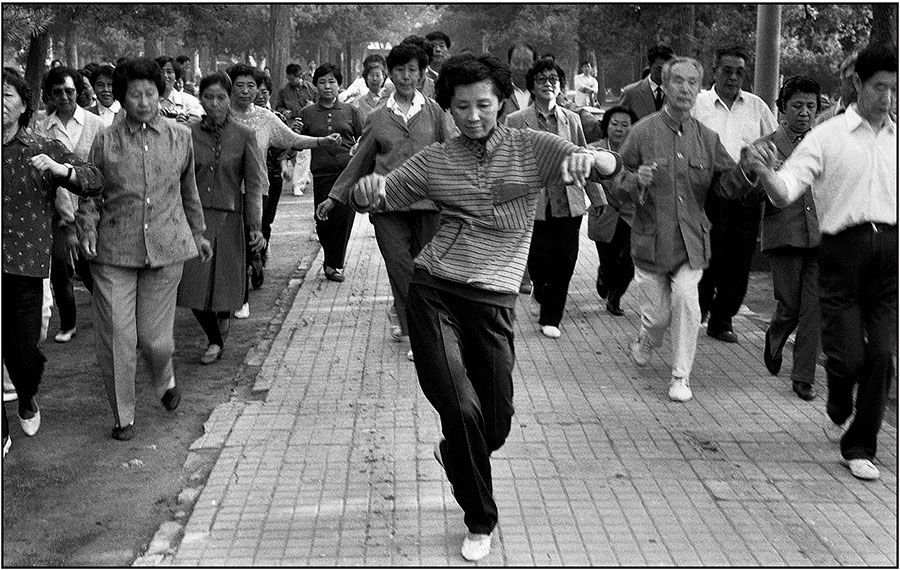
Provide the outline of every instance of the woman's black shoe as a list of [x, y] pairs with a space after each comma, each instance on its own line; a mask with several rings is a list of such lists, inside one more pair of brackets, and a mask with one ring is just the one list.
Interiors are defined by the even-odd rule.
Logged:
[[611, 314], [615, 316], [624, 316], [625, 314], [624, 310], [622, 310], [618, 301], [609, 300], [606, 304], [606, 310]]

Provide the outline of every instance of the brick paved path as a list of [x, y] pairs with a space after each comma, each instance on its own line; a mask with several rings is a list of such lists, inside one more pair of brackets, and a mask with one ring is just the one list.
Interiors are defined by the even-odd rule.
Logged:
[[[897, 565], [897, 432], [886, 423], [879, 441], [881, 481], [858, 482], [837, 462], [839, 450], [823, 437], [824, 399], [806, 403], [793, 396], [788, 378], [769, 378], [761, 361], [763, 333], [755, 319], [736, 318], [741, 344], [728, 345], [701, 335], [692, 381], [695, 400], [682, 405], [667, 401], [670, 350], [667, 342], [644, 370], [631, 366], [626, 351], [639, 323], [633, 296], [624, 297], [625, 318], [608, 316], [593, 288], [597, 251], [583, 233], [580, 256], [559, 340], [544, 339], [528, 310], [527, 297], [521, 296], [516, 327], [515, 415], [510, 437], [492, 461], [500, 521], [487, 565]], [[465, 532], [462, 516], [431, 450], [439, 432], [438, 418], [421, 393], [405, 345], [390, 340], [385, 312], [389, 302], [389, 285], [370, 222], [358, 216], [348, 254], [347, 281], [341, 285], [323, 280], [320, 254], [301, 288], [256, 382], [261, 400], [218, 407], [192, 450], [222, 450], [174, 552], [165, 562], [181, 565], [462, 565], [459, 547]], [[786, 351], [784, 369], [790, 371], [790, 354]]]

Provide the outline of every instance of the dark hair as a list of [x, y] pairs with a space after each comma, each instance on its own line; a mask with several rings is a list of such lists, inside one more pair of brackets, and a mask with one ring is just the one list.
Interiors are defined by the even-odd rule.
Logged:
[[273, 84], [271, 79], [269, 75], [263, 74], [257, 82], [258, 88], [266, 87], [270, 94], [273, 92]]
[[84, 89], [83, 77], [79, 71], [75, 69], [63, 66], [51, 68], [46, 75], [43, 82], [42, 87], [44, 94], [48, 97], [52, 97], [52, 89], [54, 85], [59, 85], [64, 83], [66, 77], [71, 77], [77, 93], [77, 97], [81, 97]]
[[342, 74], [339, 66], [329, 62], [326, 62], [316, 68], [313, 74], [313, 85], [317, 84], [319, 78], [329, 74], [329, 73], [333, 75], [339, 86], [342, 82]]
[[592, 65], [592, 62], [588, 60], [585, 60], [580, 63], [580, 67], [584, 67], [586, 65]]
[[112, 65], [101, 65], [95, 69], [91, 74], [89, 80], [92, 86], [93, 87], [101, 76], [106, 76], [112, 79], [115, 69]]
[[720, 64], [722, 57], [729, 56], [740, 58], [744, 61], [745, 66], [751, 66], [751, 60], [749, 52], [741, 46], [732, 46], [716, 50], [714, 66], [716, 69]]
[[537, 55], [533, 47], [530, 44], [518, 42], [511, 45], [508, 51], [507, 58], [507, 63], [511, 62], [511, 58], [513, 53], [516, 49], [521, 48], [527, 49], [531, 51], [533, 61], [537, 60]]
[[197, 91], [198, 97], [202, 96], [202, 93], [208, 88], [213, 85], [221, 85], [230, 96], [230, 94], [232, 87], [232, 82], [229, 76], [225, 73], [221, 71], [217, 71], [203, 77], [200, 82]]
[[616, 105], [605, 111], [600, 123], [600, 129], [602, 138], [608, 138], [608, 128], [613, 115], [618, 113], [622, 113], [626, 114], [630, 117], [632, 125], [638, 122], [638, 118], [634, 111], [627, 107], [620, 105]]
[[386, 59], [386, 65], [388, 71], [414, 60], [417, 62], [420, 72], [428, 65], [429, 58], [423, 50], [418, 45], [411, 43], [402, 43], [391, 49]]
[[185, 62], [191, 62], [191, 58], [188, 56], [183, 54], [178, 56], [175, 59], [176, 62], [183, 66]]
[[164, 56], [156, 57], [156, 61], [162, 71], [167, 63], [171, 63], [174, 71], [176, 80], [181, 79], [182, 77], [182, 67], [180, 63], [170, 56]]
[[675, 55], [672, 48], [663, 44], [659, 44], [648, 48], [647, 57], [648, 64], [652, 65], [657, 59], [662, 59], [664, 62], [669, 60]]
[[115, 60], [114, 65], [116, 68], [120, 67], [126, 63], [131, 59], [132, 59], [132, 56], [121, 56]]
[[[62, 64], [61, 60], [57, 59], [55, 59], [51, 61], [50, 66], [51, 68], [56, 67], [62, 66]], [[55, 66], [54, 64], [59, 64]]]
[[808, 76], [796, 75], [785, 80], [779, 91], [776, 101], [777, 109], [784, 114], [787, 102], [797, 93], [811, 93], [816, 95], [816, 111], [818, 112], [821, 106], [821, 88], [818, 82]]
[[535, 86], [535, 76], [542, 71], [557, 71], [557, 75], [559, 75], [559, 66], [551, 59], [545, 57], [534, 62], [531, 68], [526, 73], [525, 82], [526, 80], [526, 91], [532, 91]]
[[443, 41], [447, 48], [451, 48], [451, 41], [449, 36], [445, 33], [441, 31], [434, 31], [429, 33], [424, 37], [431, 42]]
[[401, 41], [401, 44], [411, 44], [417, 46], [425, 53], [427, 60], [425, 65], [426, 67], [433, 57], [433, 44], [426, 39], [425, 37], [416, 35], [409, 35]]
[[116, 67], [113, 76], [113, 94], [115, 99], [121, 102], [124, 102], [129, 83], [139, 80], [148, 80], [152, 82], [156, 85], [159, 95], [162, 96], [165, 90], [165, 84], [160, 66], [155, 60], [148, 58], [134, 58], [126, 61], [123, 65]]
[[259, 71], [255, 67], [242, 63], [238, 63], [229, 67], [226, 71], [227, 74], [234, 84], [239, 76], [251, 76], [255, 82], [259, 85]]
[[101, 64], [97, 62], [90, 62], [85, 65], [81, 71], [84, 76], [89, 78], [90, 76], [96, 68], [100, 67]]
[[546, 52], [537, 59], [549, 59], [553, 61], [556, 61], [556, 55], [551, 52]]
[[285, 71], [286, 75], [291, 75], [298, 76], [301, 72], [301, 66], [296, 63], [289, 63], [286, 67]]
[[896, 46], [880, 45], [869, 45], [859, 53], [855, 65], [855, 71], [860, 78], [861, 84], [867, 81], [879, 71], [885, 71], [894, 73], [898, 73], [898, 59], [896, 50]]
[[25, 108], [18, 121], [19, 127], [24, 128], [28, 126], [31, 120], [33, 113], [32, 93], [31, 89], [25, 80], [15, 69], [8, 67], [4, 67], [2, 73], [2, 82], [12, 86], [17, 92]]
[[513, 94], [513, 86], [509, 66], [493, 56], [486, 54], [479, 56], [467, 54], [461, 54], [450, 58], [444, 62], [441, 72], [435, 82], [435, 99], [444, 110], [449, 109], [456, 87], [460, 85], [468, 85], [489, 79], [493, 83], [498, 99], [501, 103]]
[[307, 65], [308, 64], [311, 62], [315, 63], [313, 62], [317, 61], [313, 58], [308, 58], [306, 61]]

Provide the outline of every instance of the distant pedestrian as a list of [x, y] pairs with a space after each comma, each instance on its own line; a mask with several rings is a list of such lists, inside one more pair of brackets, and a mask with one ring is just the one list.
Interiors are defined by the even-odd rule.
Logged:
[[537, 201], [542, 187], [563, 188], [565, 183], [584, 183], [589, 174], [595, 180], [615, 174], [621, 166], [617, 156], [606, 151], [591, 152], [550, 133], [510, 128], [497, 124], [502, 101], [512, 94], [509, 66], [490, 56], [460, 55], [445, 61], [436, 85], [437, 102], [450, 112], [462, 134], [447, 142], [427, 147], [385, 176], [374, 174], [361, 179], [351, 194], [350, 203], [362, 212], [402, 209], [423, 199], [431, 199], [441, 208], [441, 228], [415, 259], [416, 268], [410, 288], [410, 335], [419, 382], [426, 397], [440, 415], [443, 437], [435, 447], [435, 457], [446, 471], [469, 531], [460, 550], [466, 560], [479, 560], [488, 555], [498, 514], [493, 494], [490, 455], [502, 446], [510, 430], [513, 412], [514, 308], [526, 263]]
[[266, 243], [261, 229], [262, 193], [267, 181], [259, 162], [255, 136], [251, 129], [230, 119], [231, 80], [224, 72], [216, 72], [202, 78], [199, 87], [200, 100], [205, 112], [201, 122], [191, 127], [194, 150], [194, 168], [206, 228], [204, 236], [211, 244], [213, 255], [211, 264], [198, 259], [187, 260], [178, 290], [177, 305], [191, 308], [207, 337], [208, 347], [200, 359], [201, 364], [212, 364], [221, 358], [230, 328], [231, 314], [242, 306], [246, 288], [245, 229], [250, 238], [250, 248], [260, 251]]
[[[26, 435], [34, 436], [41, 426], [41, 413], [36, 398], [46, 359], [39, 345], [42, 335], [42, 309], [44, 294], [44, 282], [50, 272], [53, 214], [57, 187], [62, 186], [79, 195], [98, 195], [104, 186], [104, 179], [97, 169], [66, 149], [59, 141], [46, 139], [29, 131], [28, 126], [33, 114], [31, 90], [22, 77], [5, 68], [2, 73], [3, 108], [2, 125], [3, 144], [2, 157], [2, 250], [3, 258], [0, 314], [2, 318], [2, 357], [18, 397], [19, 422]], [[6, 409], [2, 406], [2, 452], [5, 456], [11, 445]]]
[[176, 295], [185, 260], [198, 256], [208, 262], [213, 251], [203, 235], [205, 227], [194, 174], [194, 152], [189, 129], [161, 116], [158, 109], [165, 86], [160, 66], [152, 59], [135, 58], [116, 68], [113, 79], [113, 91], [126, 113], [125, 119], [99, 132], [90, 151], [90, 161], [100, 169], [106, 179], [101, 197], [82, 204], [77, 217], [82, 253], [92, 260], [91, 268], [95, 284], [93, 302], [99, 372], [105, 384], [115, 422], [111, 437], [125, 442], [133, 437], [135, 416], [135, 381], [138, 354], [145, 356], [156, 395], [167, 410], [174, 411], [180, 403], [181, 391], [176, 382], [173, 365]]
[[[853, 476], [866, 480], [878, 479], [880, 473], [873, 463], [893, 369], [897, 340], [898, 251], [897, 226], [897, 127], [890, 114], [897, 100], [898, 68], [896, 46], [871, 46], [861, 51], [855, 64], [854, 84], [859, 98], [843, 112], [810, 131], [776, 173], [777, 151], [771, 142], [753, 147], [759, 155], [753, 165], [767, 194], [775, 205], [783, 207], [802, 198], [807, 187], [811, 187], [822, 235], [819, 259], [819, 291], [822, 320], [822, 347], [827, 358], [828, 392], [826, 434], [833, 441], [840, 437], [841, 463], [848, 466]], [[853, 416], [845, 432], [844, 424]]]
[[163, 73], [165, 88], [159, 106], [160, 111], [164, 117], [186, 124], [192, 124], [200, 121], [203, 111], [198, 99], [189, 93], [175, 89], [175, 84], [182, 76], [182, 67], [172, 56], [161, 56], [155, 59]]
[[112, 88], [112, 79], [114, 71], [114, 67], [107, 65], [103, 65], [94, 70], [90, 78], [97, 97], [97, 104], [87, 109], [86, 110], [99, 116], [103, 122], [104, 126], [110, 126], [114, 120], [118, 117], [121, 109], [121, 104], [114, 98]]

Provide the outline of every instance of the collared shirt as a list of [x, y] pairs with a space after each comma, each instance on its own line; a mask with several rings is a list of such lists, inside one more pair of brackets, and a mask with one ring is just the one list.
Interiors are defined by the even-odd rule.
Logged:
[[172, 89], [168, 96], [161, 98], [160, 103], [161, 108], [168, 109], [187, 114], [191, 123], [198, 122], [205, 113], [198, 99], [188, 93]]
[[[575, 76], [574, 81], [574, 86], [576, 91], [574, 97], [574, 102], [577, 107], [589, 106], [593, 103], [592, 96], [597, 94], [598, 90], [598, 80], [592, 76], [581, 73]], [[586, 93], [580, 90], [584, 88], [589, 89], [591, 93]]]
[[889, 119], [877, 131], [859, 113], [855, 102], [843, 114], [817, 126], [808, 133], [777, 173], [785, 183], [790, 201], [798, 200], [807, 187], [811, 187], [822, 234], [835, 234], [850, 227], [867, 222], [897, 224], [897, 125]]
[[402, 118], [405, 122], [409, 122], [411, 118], [421, 111], [425, 103], [425, 97], [416, 89], [412, 103], [405, 113], [395, 99], [396, 92], [390, 94], [387, 100], [386, 105], [392, 112]]
[[[16, 275], [43, 278], [49, 276], [50, 254], [52, 239], [52, 219], [56, 189], [61, 184], [79, 195], [99, 195], [104, 183], [103, 177], [95, 167], [86, 163], [70, 152], [59, 141], [47, 139], [20, 129], [11, 141], [2, 145], [2, 236], [3, 272]], [[80, 187], [55, 178], [48, 173], [39, 174], [31, 165], [30, 159], [39, 154], [46, 154], [60, 164], [71, 164], [75, 170]]]
[[722, 143], [734, 161], [739, 161], [741, 149], [762, 137], [775, 131], [778, 125], [772, 112], [761, 98], [751, 93], [740, 90], [730, 109], [718, 95], [714, 88], [700, 92], [691, 111], [693, 116], [718, 134]]
[[105, 126], [110, 126], [121, 109], [121, 104], [116, 99], [111, 106], [107, 107], [100, 103], [96, 105], [97, 114], [103, 121]]
[[300, 110], [307, 105], [314, 102], [318, 99], [318, 92], [311, 84], [303, 79], [297, 87], [289, 84], [283, 86], [276, 94], [272, 104], [275, 110], [284, 113], [289, 119], [296, 118], [299, 114]]
[[516, 86], [514, 86], [514, 90], [513, 94], [518, 104], [518, 109], [524, 109], [528, 107], [530, 103], [531, 97], [531, 93]]
[[85, 117], [86, 111], [76, 104], [76, 108], [72, 118], [67, 125], [63, 125], [62, 121], [55, 111], [47, 117], [46, 126], [47, 138], [51, 138], [59, 141], [65, 145], [68, 150], [73, 151], [80, 140], [85, 122]]
[[[632, 256], [637, 267], [654, 273], [669, 274], [687, 262], [694, 270], [707, 267], [711, 253], [710, 240], [710, 224], [704, 210], [707, 194], [711, 190], [728, 197], [741, 197], [750, 187], [725, 149], [716, 133], [690, 116], [679, 122], [664, 108], [661, 112], [650, 115], [634, 125], [620, 149], [622, 159], [628, 171], [617, 185], [610, 185], [608, 189], [618, 194], [617, 198], [635, 201], [635, 212], [632, 228]], [[642, 193], [635, 172], [640, 165], [656, 163], [653, 183]]]
[[[538, 197], [543, 186], [562, 183], [560, 165], [564, 157], [582, 149], [558, 136], [526, 129], [513, 129], [497, 124], [485, 144], [461, 135], [443, 143], [433, 144], [418, 153], [387, 175], [385, 211], [400, 209], [425, 198], [433, 200], [441, 209], [441, 226], [437, 233], [415, 259], [415, 265], [437, 279], [468, 288], [502, 294], [504, 303], [514, 303], [526, 265]], [[595, 170], [591, 179], [600, 179]]]
[[335, 101], [332, 107], [324, 107], [321, 103], [311, 104], [302, 109], [299, 116], [303, 121], [302, 134], [312, 136], [323, 137], [333, 133], [341, 133], [342, 145], [336, 150], [323, 147], [313, 148], [311, 152], [310, 171], [314, 176], [331, 175], [338, 175], [347, 165], [350, 159], [349, 152], [356, 141], [362, 134], [363, 124], [358, 111], [355, 107]]
[[193, 148], [190, 131], [184, 126], [156, 116], [149, 123], [137, 124], [127, 120], [115, 123], [98, 134], [91, 149], [90, 160], [104, 175], [106, 183], [100, 200], [82, 200], [76, 220], [80, 235], [96, 232], [97, 241], [95, 262], [122, 267], [160, 267], [184, 261], [198, 255], [194, 239], [206, 229], [195, 180]]

